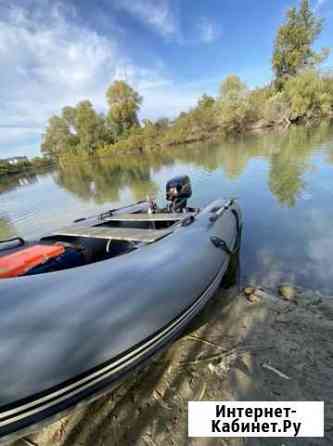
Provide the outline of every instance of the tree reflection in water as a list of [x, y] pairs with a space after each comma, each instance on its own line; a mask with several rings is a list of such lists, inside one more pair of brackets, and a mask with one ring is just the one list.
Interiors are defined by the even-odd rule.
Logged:
[[9, 219], [9, 218], [2, 216], [0, 216], [0, 240], [5, 240], [10, 238], [17, 234], [14, 226], [10, 220]]
[[17, 188], [36, 183], [38, 179], [37, 175], [33, 174], [29, 174], [25, 173], [26, 174], [14, 175], [7, 175], [0, 177], [0, 194]]
[[[331, 173], [333, 161], [333, 127], [323, 124], [315, 129], [294, 127], [287, 130], [265, 134], [240, 136], [217, 143], [202, 143], [135, 155], [118, 154], [103, 158], [67, 157], [52, 174], [36, 178], [37, 184], [0, 194], [0, 211], [10, 214], [17, 229], [25, 238], [34, 238], [63, 226], [76, 218], [126, 204], [153, 194], [159, 199], [164, 196], [165, 182], [172, 176], [185, 173], [191, 177], [193, 184], [192, 205], [201, 207], [218, 197], [238, 197], [243, 211], [244, 228], [241, 258], [243, 279], [248, 283], [265, 283], [269, 285], [285, 280], [298, 282], [307, 286], [333, 289], [333, 270], [326, 266], [332, 264], [332, 246], [333, 234], [332, 225], [333, 211], [328, 204], [332, 200], [333, 181]], [[1, 219], [1, 236], [6, 237], [16, 230], [9, 225], [7, 219]], [[8, 190], [8, 180], [0, 179], [0, 190]], [[17, 180], [12, 179], [10, 184], [18, 186]]]

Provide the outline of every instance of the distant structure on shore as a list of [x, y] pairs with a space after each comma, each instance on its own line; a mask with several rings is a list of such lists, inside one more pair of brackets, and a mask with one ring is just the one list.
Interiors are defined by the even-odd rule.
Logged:
[[25, 156], [15, 156], [17, 157], [12, 157], [5, 159], [0, 160], [1, 161], [7, 163], [11, 165], [15, 165], [22, 162], [28, 162], [28, 158]]

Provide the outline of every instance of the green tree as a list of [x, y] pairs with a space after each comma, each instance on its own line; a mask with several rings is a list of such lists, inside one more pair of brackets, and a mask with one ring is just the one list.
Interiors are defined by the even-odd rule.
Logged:
[[290, 123], [290, 116], [291, 114], [290, 105], [287, 94], [283, 91], [277, 91], [274, 95], [267, 99], [262, 109], [263, 117], [268, 124], [276, 124], [288, 126]]
[[165, 130], [170, 126], [170, 122], [169, 118], [165, 117], [161, 117], [163, 118], [159, 118], [155, 123], [155, 125], [158, 129], [162, 130]]
[[246, 84], [242, 82], [240, 78], [236, 75], [232, 74], [225, 78], [220, 87], [220, 99], [225, 100], [234, 100], [232, 99], [238, 100], [243, 97], [247, 92], [247, 88]]
[[327, 50], [323, 50], [318, 53], [312, 49], [312, 45], [321, 32], [323, 23], [322, 19], [318, 18], [311, 9], [309, 4], [309, 0], [302, 0], [299, 9], [292, 7], [287, 13], [287, 21], [279, 28], [275, 42], [272, 64], [274, 73], [275, 73], [278, 87], [281, 87], [284, 79], [297, 74], [303, 69], [314, 67], [327, 57]]
[[4, 240], [8, 239], [12, 237], [17, 233], [13, 224], [11, 221], [4, 217], [0, 217], [0, 240]]
[[112, 125], [116, 138], [125, 131], [127, 131], [133, 127], [139, 126], [139, 122], [137, 114], [140, 108], [142, 101], [142, 97], [131, 87], [125, 81], [115, 81], [109, 88], [106, 94], [109, 107], [108, 119]]
[[205, 93], [204, 93], [202, 97], [198, 99], [198, 107], [203, 108], [209, 108], [215, 105], [215, 99], [211, 96], [210, 96]]
[[75, 107], [67, 106], [63, 108], [61, 116], [53, 116], [49, 119], [47, 128], [45, 133], [42, 137], [42, 142], [41, 149], [43, 153], [49, 156], [54, 157], [62, 155], [66, 152], [71, 152], [79, 150], [85, 150], [89, 152], [96, 150], [101, 145], [113, 143], [113, 138], [112, 132], [105, 117], [95, 111], [90, 101], [86, 100], [81, 102]]
[[76, 134], [71, 132], [69, 125], [63, 117], [56, 116], [52, 116], [48, 121], [48, 125], [46, 131], [42, 136], [41, 150], [43, 154], [48, 156], [55, 157], [60, 154], [66, 150], [71, 150], [75, 148], [79, 142], [79, 138]]
[[323, 88], [326, 94], [329, 96], [330, 100], [330, 104], [329, 108], [328, 113], [332, 118], [333, 116], [333, 71], [327, 71], [329, 72], [324, 72], [321, 76], [321, 77], [323, 84]]
[[290, 104], [291, 118], [294, 122], [302, 119], [309, 120], [323, 116], [328, 116], [332, 110], [333, 102], [333, 97], [331, 92], [327, 88], [327, 84], [317, 72], [313, 70], [308, 70], [295, 77], [288, 80], [285, 85], [285, 91]]
[[143, 122], [142, 132], [144, 148], [150, 150], [154, 149], [156, 147], [158, 138], [161, 131], [163, 127], [159, 127], [158, 123], [153, 123], [149, 120], [145, 119]]
[[274, 89], [270, 86], [266, 86], [262, 88], [257, 88], [249, 92], [249, 102], [253, 111], [253, 112], [257, 118], [258, 119], [265, 119], [266, 117], [264, 109], [265, 108], [265, 104], [270, 100], [274, 93]]
[[76, 115], [77, 111], [75, 107], [67, 106], [62, 109], [62, 118], [65, 122], [68, 127], [70, 132], [75, 133], [77, 132], [77, 128]]
[[220, 95], [218, 103], [219, 111], [219, 122], [221, 127], [227, 132], [239, 132], [246, 128], [247, 125], [253, 121], [253, 112], [254, 110], [249, 99], [249, 93], [246, 85], [242, 82], [238, 76], [234, 75], [229, 75], [222, 83], [220, 89]]
[[106, 127], [106, 123], [105, 118], [94, 110], [91, 102], [86, 100], [79, 103], [76, 108], [75, 113], [75, 126], [76, 132], [79, 138], [79, 145], [80, 149], [84, 149], [89, 151], [93, 151], [100, 145], [104, 143], [111, 143], [112, 139], [111, 134]]

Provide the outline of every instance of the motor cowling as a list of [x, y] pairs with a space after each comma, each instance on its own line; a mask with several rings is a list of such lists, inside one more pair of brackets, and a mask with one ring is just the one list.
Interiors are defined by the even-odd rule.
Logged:
[[169, 203], [168, 208], [169, 211], [178, 213], [183, 212], [186, 208], [187, 204], [187, 200], [192, 196], [192, 190], [190, 178], [186, 175], [175, 177], [168, 181], [166, 185], [166, 198]]

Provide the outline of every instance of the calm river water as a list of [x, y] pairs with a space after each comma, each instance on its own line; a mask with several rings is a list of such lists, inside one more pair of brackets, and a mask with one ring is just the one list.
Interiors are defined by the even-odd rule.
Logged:
[[246, 137], [218, 144], [201, 144], [196, 146], [173, 149], [167, 153], [136, 157], [121, 157], [67, 164], [48, 174], [9, 179], [0, 179], [0, 239], [16, 233], [28, 238], [37, 237], [79, 217], [144, 198], [148, 194], [154, 194], [163, 204], [165, 183], [171, 177], [184, 173], [190, 175], [193, 188], [192, 206], [201, 206], [218, 197], [237, 197], [242, 207], [244, 222], [244, 227], [241, 254], [241, 277], [243, 283], [261, 283], [272, 287], [284, 280], [329, 293], [333, 290], [333, 129], [325, 124], [316, 129], [294, 128], [285, 133]]

